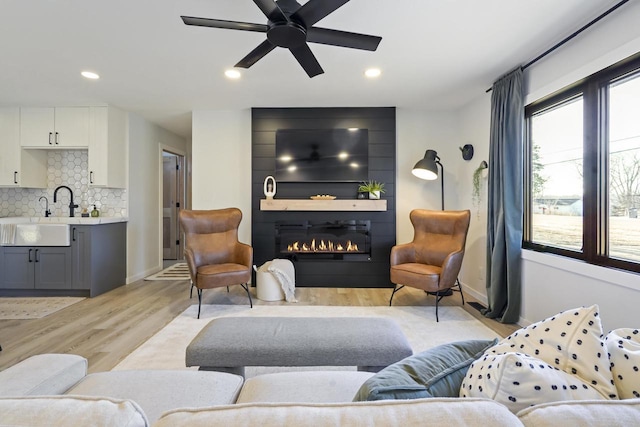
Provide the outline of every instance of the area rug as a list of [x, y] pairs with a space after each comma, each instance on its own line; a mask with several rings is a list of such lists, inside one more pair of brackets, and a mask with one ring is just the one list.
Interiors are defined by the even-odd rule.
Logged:
[[189, 280], [190, 278], [188, 267], [186, 263], [177, 263], [159, 272], [149, 276], [143, 280]]
[[[435, 307], [413, 306], [408, 307], [398, 306], [353, 307], [349, 306], [272, 306], [260, 305], [252, 307], [229, 305], [203, 305], [200, 319], [196, 318], [198, 305], [193, 305], [186, 310], [117, 365], [113, 370], [140, 369], [185, 369], [185, 349], [198, 332], [213, 319], [219, 317], [246, 317], [249, 323], [252, 317], [274, 316], [287, 317], [381, 317], [394, 319], [404, 332], [415, 353], [449, 342], [470, 339], [492, 339], [499, 336], [460, 307], [439, 307], [440, 323], [435, 321]], [[246, 377], [272, 372], [315, 369], [308, 367], [302, 368], [246, 367]], [[331, 370], [355, 370], [355, 367], [330, 367]]]
[[85, 299], [82, 297], [8, 297], [6, 298], [0, 298], [0, 320], [12, 320], [35, 319], [41, 318], [68, 307]]

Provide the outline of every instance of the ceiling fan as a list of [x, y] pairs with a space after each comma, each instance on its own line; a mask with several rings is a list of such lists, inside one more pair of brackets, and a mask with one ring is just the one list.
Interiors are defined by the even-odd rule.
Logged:
[[267, 39], [237, 63], [234, 67], [248, 68], [253, 65], [276, 47], [288, 48], [299, 63], [309, 76], [313, 77], [324, 72], [308, 45], [309, 42], [365, 50], [376, 51], [382, 37], [316, 27], [312, 26], [350, 0], [310, 0], [302, 6], [295, 0], [253, 0], [268, 19], [267, 24], [259, 24], [195, 17], [181, 16], [184, 23], [188, 25], [259, 32], [266, 32]]

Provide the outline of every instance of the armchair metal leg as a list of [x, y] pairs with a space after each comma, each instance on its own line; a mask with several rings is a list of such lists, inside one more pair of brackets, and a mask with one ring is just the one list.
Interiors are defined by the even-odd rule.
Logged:
[[193, 289], [195, 286], [193, 282], [194, 281], [191, 281], [190, 294], [190, 300], [192, 297]]
[[455, 283], [454, 287], [457, 287], [457, 289], [453, 289], [453, 286], [452, 289], [459, 292], [461, 296], [462, 302], [463, 307], [465, 303], [464, 301], [464, 297], [459, 279], [456, 279], [456, 285]]
[[436, 321], [439, 322], [439, 318], [438, 313], [439, 301], [446, 295], [440, 295], [440, 292], [438, 291], [435, 296], [436, 296], [436, 307], [435, 305], [436, 311]]
[[252, 300], [249, 289], [247, 284], [241, 284], [240, 286], [246, 291], [250, 302], [250, 308], [252, 308]]
[[399, 288], [397, 284], [395, 284], [394, 289], [392, 293], [390, 298], [389, 305], [390, 307], [392, 304], [392, 300], [396, 292], [400, 290], [404, 287], [404, 285], [400, 285]]
[[199, 289], [198, 287], [197, 291], [199, 304], [198, 305], [198, 313], [197, 317], [199, 320], [200, 316], [201, 309], [202, 295], [202, 289]]

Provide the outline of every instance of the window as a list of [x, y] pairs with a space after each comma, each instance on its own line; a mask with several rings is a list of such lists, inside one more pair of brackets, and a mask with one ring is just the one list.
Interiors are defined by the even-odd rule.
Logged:
[[640, 207], [640, 72], [609, 85], [609, 105], [608, 158], [609, 205], [608, 214], [609, 229], [608, 238], [609, 256], [632, 261], [640, 262], [640, 219], [637, 212]]
[[531, 237], [534, 242], [579, 251], [582, 247], [583, 226], [582, 213], [582, 202], [583, 182], [582, 177], [583, 105], [582, 95], [546, 110], [542, 110], [531, 117], [532, 169], [531, 184], [532, 194]]
[[640, 159], [640, 53], [634, 57], [606, 69], [551, 96], [526, 107], [526, 143], [524, 243], [525, 248], [568, 256], [596, 264], [640, 272]]

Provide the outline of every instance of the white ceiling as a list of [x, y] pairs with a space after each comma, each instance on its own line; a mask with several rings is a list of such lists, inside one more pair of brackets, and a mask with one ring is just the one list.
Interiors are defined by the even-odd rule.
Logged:
[[[266, 19], [252, 0], [2, 0], [0, 8], [0, 106], [21, 106], [113, 105], [134, 112], [181, 136], [189, 137], [191, 133], [191, 111], [203, 109], [241, 109], [255, 107], [389, 106], [443, 110], [457, 108], [479, 96], [502, 74], [536, 56], [613, 5], [618, 0], [352, 0], [318, 23], [322, 27], [382, 36], [378, 51], [371, 52], [314, 44], [309, 44], [326, 73], [310, 79], [287, 50], [278, 48], [247, 70], [242, 70], [242, 78], [236, 82], [226, 79], [222, 74], [264, 40], [266, 34], [260, 33], [185, 26], [179, 17], [184, 15], [266, 24]], [[365, 80], [362, 72], [369, 67], [380, 67], [383, 73], [377, 80]], [[97, 81], [87, 81], [78, 74], [85, 69], [96, 71], [102, 78]]]

